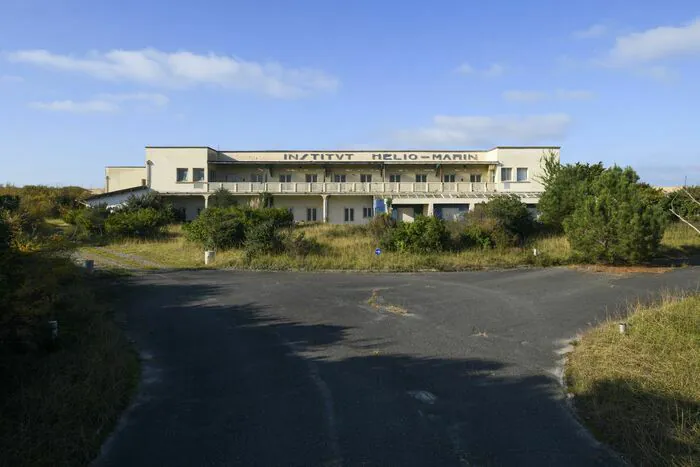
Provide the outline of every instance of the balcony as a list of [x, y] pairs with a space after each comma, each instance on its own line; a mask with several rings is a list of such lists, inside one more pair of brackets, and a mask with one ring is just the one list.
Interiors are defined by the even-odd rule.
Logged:
[[[335, 182], [319, 182], [315, 183], [293, 182], [265, 182], [261, 183], [251, 182], [209, 182], [208, 189], [210, 193], [222, 187], [233, 193], [246, 194], [257, 194], [266, 192], [273, 194], [365, 194], [369, 195], [399, 193], [432, 194], [445, 193], [456, 194], [483, 193], [503, 191], [503, 184], [480, 182], [455, 182], [451, 183], [435, 182], [372, 182], [368, 183], [354, 182], [345, 183]], [[497, 191], [497, 185], [501, 185], [501, 189]]]

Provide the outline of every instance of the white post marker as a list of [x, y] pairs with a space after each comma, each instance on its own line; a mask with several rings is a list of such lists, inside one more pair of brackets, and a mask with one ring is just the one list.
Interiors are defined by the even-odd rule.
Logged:
[[538, 252], [537, 248], [533, 248], [533, 255], [536, 256], [537, 256]]
[[206, 250], [204, 253], [204, 261], [205, 265], [208, 265], [209, 263], [214, 261], [215, 257], [215, 251], [211, 250]]
[[620, 334], [626, 334], [627, 332], [627, 323], [619, 323], [619, 330]]

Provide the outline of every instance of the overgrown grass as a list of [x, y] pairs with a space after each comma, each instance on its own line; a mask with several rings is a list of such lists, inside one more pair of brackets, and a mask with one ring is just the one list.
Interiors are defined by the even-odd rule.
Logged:
[[635, 465], [700, 466], [700, 295], [683, 298], [668, 296], [659, 304], [652, 306], [636, 306], [627, 320], [629, 327], [627, 334], [620, 334], [616, 321], [609, 321], [585, 334], [570, 355], [566, 372], [569, 389], [575, 396], [575, 406], [583, 420], [598, 438], [615, 448]]
[[[563, 265], [572, 263], [571, 251], [567, 239], [562, 235], [551, 235], [532, 238], [523, 248], [493, 249], [473, 249], [457, 252], [447, 252], [427, 255], [396, 252], [383, 252], [378, 256], [374, 253], [378, 244], [363, 226], [353, 226], [326, 224], [317, 224], [296, 227], [309, 237], [318, 240], [323, 247], [322, 253], [299, 257], [284, 254], [270, 255], [261, 255], [248, 260], [241, 249], [217, 252], [214, 267], [227, 267], [247, 269], [288, 270], [356, 270], [379, 271], [406, 271], [429, 270], [452, 271], [488, 268], [506, 268], [527, 265]], [[110, 245], [111, 250], [139, 256], [170, 267], [193, 268], [203, 267], [203, 249], [199, 246], [186, 241], [179, 225], [169, 226], [166, 237], [158, 240], [143, 240], [129, 239], [116, 241]], [[693, 231], [687, 227], [674, 224], [667, 231], [663, 243], [667, 251], [679, 251], [700, 242]], [[537, 256], [532, 255], [535, 247], [538, 252]]]
[[74, 466], [87, 465], [99, 451], [101, 444], [112, 429], [121, 412], [127, 405], [138, 380], [139, 368], [138, 359], [115, 321], [113, 302], [117, 294], [114, 288], [114, 276], [101, 274], [87, 276], [66, 258], [41, 254], [23, 255], [15, 264], [24, 277], [12, 300], [21, 300], [25, 315], [42, 325], [49, 319], [57, 319], [59, 328], [58, 341], [49, 343], [21, 351], [0, 345], [0, 464], [14, 467], [33, 466]]

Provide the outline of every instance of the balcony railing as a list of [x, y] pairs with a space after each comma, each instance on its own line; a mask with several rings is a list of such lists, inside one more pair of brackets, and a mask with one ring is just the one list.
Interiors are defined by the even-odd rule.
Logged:
[[255, 194], [265, 192], [275, 194], [307, 194], [311, 193], [326, 194], [347, 194], [362, 193], [373, 194], [396, 193], [452, 193], [493, 192], [497, 191], [497, 183], [475, 182], [454, 182], [450, 183], [436, 182], [372, 182], [368, 183], [354, 182], [343, 183], [339, 182], [317, 182], [313, 183], [293, 182], [208, 182], [208, 190], [211, 192], [223, 187], [233, 193], [251, 193]]

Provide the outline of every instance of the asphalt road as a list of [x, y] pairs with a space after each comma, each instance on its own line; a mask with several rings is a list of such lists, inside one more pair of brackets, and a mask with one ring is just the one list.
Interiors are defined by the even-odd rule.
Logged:
[[156, 273], [135, 278], [124, 293], [129, 295], [128, 328], [144, 359], [142, 384], [134, 403], [96, 461], [95, 466], [340, 466], [377, 465], [386, 466], [615, 465], [619, 459], [592, 439], [571, 414], [558, 379], [561, 349], [571, 337], [603, 318], [620, 312], [628, 301], [650, 299], [662, 289], [697, 288], [700, 283], [700, 268], [685, 268], [666, 273], [621, 277], [556, 268], [483, 272], [415, 274], [269, 273], [215, 271]]

